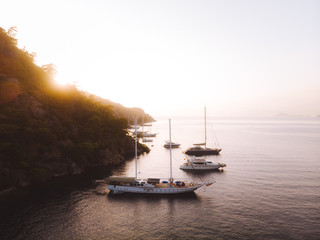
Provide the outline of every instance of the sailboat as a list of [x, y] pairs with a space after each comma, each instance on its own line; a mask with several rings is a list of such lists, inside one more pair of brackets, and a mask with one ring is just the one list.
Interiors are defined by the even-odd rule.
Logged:
[[[178, 194], [192, 192], [205, 185], [208, 186], [214, 183], [213, 181], [205, 183], [199, 183], [180, 181], [174, 181], [172, 174], [172, 159], [171, 146], [170, 149], [170, 176], [168, 180], [163, 181], [159, 178], [138, 179], [137, 174], [137, 135], [135, 135], [135, 177], [112, 176], [106, 179], [107, 186], [111, 193], [117, 194], [124, 193], [132, 193], [155, 194]], [[171, 121], [169, 118], [169, 125], [170, 143], [171, 141]]]
[[[206, 131], [206, 106], [204, 110], [205, 126], [205, 142], [203, 143], [193, 144], [194, 146], [195, 147], [191, 147], [185, 151], [185, 154], [190, 155], [198, 156], [209, 155], [218, 155], [222, 149], [220, 148], [207, 148], [206, 143], [207, 138]], [[200, 147], [203, 146], [205, 147]]]

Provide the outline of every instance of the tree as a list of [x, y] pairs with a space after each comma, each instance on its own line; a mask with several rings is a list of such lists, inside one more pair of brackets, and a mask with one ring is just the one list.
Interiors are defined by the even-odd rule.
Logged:
[[10, 27], [7, 32], [7, 33], [10, 37], [15, 39], [17, 32], [17, 27], [15, 26], [11, 27]]

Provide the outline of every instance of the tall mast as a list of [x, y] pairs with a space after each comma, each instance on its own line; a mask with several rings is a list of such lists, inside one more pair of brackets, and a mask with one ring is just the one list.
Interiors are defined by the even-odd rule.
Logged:
[[205, 149], [206, 147], [206, 142], [207, 138], [206, 131], [206, 106], [204, 109], [205, 125]]
[[144, 131], [144, 113], [142, 116], [142, 135]]
[[137, 118], [135, 115], [135, 178], [137, 181]]
[[169, 119], [169, 133], [170, 149], [170, 178], [169, 180], [171, 184], [173, 182], [172, 173], [172, 152], [171, 147], [172, 149], [171, 134], [171, 119]]

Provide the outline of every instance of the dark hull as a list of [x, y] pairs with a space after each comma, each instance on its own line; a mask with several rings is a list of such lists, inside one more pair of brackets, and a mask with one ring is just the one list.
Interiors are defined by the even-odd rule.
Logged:
[[220, 153], [221, 149], [217, 149], [205, 148], [207, 149], [201, 148], [191, 148], [184, 152], [186, 153], [184, 154], [197, 156], [210, 155], [218, 155]]

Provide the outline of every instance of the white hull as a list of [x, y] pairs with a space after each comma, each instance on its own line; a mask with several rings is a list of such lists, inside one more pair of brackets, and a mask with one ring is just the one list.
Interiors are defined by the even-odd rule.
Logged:
[[194, 186], [190, 187], [173, 187], [167, 188], [147, 187], [143, 187], [129, 186], [109, 185], [108, 184], [108, 188], [112, 193], [116, 194], [125, 193], [134, 193], [153, 194], [177, 194], [184, 193], [193, 192], [204, 185], [205, 184], [197, 184]]
[[180, 167], [181, 170], [215, 170], [221, 168], [226, 167], [226, 164], [222, 163], [216, 163], [209, 161], [206, 160], [205, 157], [197, 157], [193, 156], [190, 160], [189, 158], [188, 161], [182, 165]]
[[145, 137], [156, 137], [156, 133], [142, 133], [142, 136]]
[[[180, 144], [173, 144], [172, 143], [171, 148], [179, 148], [180, 146]], [[170, 145], [165, 144], [164, 147], [169, 149], [170, 147]]]
[[184, 170], [214, 170], [218, 169], [222, 167], [225, 167], [220, 165], [204, 166], [195, 166], [189, 165], [187, 166], [183, 165], [179, 167], [181, 168], [179, 169]]

